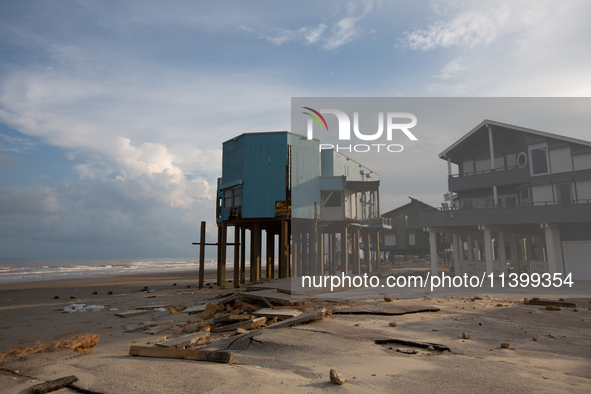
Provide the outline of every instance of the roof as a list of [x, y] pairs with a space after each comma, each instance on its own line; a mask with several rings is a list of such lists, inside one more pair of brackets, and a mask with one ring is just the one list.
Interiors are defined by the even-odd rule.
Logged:
[[[289, 134], [307, 139], [307, 137], [306, 136], [290, 132], [291, 131], [264, 131], [260, 132], [251, 132], [243, 133], [230, 139], [223, 142], [222, 144], [224, 144], [228, 142], [236, 140], [244, 136], [251, 135], [275, 134]], [[319, 141], [318, 137], [312, 139], [315, 140]]]
[[411, 200], [411, 202], [387, 212], [381, 215], [382, 216], [392, 216], [397, 212], [409, 207], [413, 205], [417, 205], [421, 208], [431, 209], [435, 208], [417, 199], [413, 198], [409, 196]]
[[522, 132], [540, 136], [582, 145], [591, 147], [591, 142], [587, 141], [546, 132], [536, 130], [513, 125], [486, 119], [445, 150], [439, 154], [439, 158], [446, 160], [452, 154], [454, 150], [472, 137], [482, 129], [487, 127], [488, 125], [495, 126]]

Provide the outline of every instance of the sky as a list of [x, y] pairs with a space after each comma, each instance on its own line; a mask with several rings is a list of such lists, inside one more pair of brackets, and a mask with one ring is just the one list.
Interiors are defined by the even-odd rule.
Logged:
[[[251, 2], [229, 1], [25, 1], [7, 0], [0, 2], [0, 258], [100, 258], [195, 257], [200, 221], [208, 221], [208, 238], [214, 240], [215, 190], [217, 177], [221, 175], [221, 142], [247, 131], [290, 130], [291, 97], [591, 97], [591, 27], [591, 3], [584, 1], [561, 2], [540, 0], [486, 1], [255, 1]], [[434, 167], [423, 165], [399, 188], [383, 188], [382, 213], [407, 202], [410, 194], [437, 205], [444, 181], [425, 182]], [[440, 152], [467, 132], [470, 128], [445, 132], [433, 149]], [[569, 136], [586, 139], [584, 129]], [[436, 174], [445, 174], [446, 167], [442, 160]], [[417, 165], [425, 161], [415, 154]]]

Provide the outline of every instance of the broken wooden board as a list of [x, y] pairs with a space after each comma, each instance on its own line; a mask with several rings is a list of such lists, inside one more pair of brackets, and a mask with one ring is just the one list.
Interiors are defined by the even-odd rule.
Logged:
[[208, 303], [207, 302], [202, 304], [192, 306], [183, 310], [182, 313], [192, 314], [195, 313], [199, 313], [204, 311], [206, 306]]
[[126, 318], [152, 312], [149, 310], [130, 310], [132, 311], [128, 311], [117, 313], [114, 315], [122, 318]]
[[394, 339], [387, 339], [383, 340], [375, 340], [374, 343], [381, 345], [386, 345], [395, 344], [399, 345], [417, 347], [421, 348], [426, 349], [432, 346], [434, 350], [443, 351], [449, 351], [451, 352], [450, 348], [444, 345], [433, 343], [421, 342], [417, 342], [408, 340]]
[[249, 329], [253, 326], [260, 324], [267, 319], [264, 317], [261, 317], [250, 320], [248, 320], [232, 324], [222, 326], [211, 329], [211, 332], [214, 333], [224, 332], [236, 330], [239, 328], [245, 329]]
[[221, 316], [213, 320], [213, 325], [224, 324], [230, 324], [247, 320], [249, 320], [253, 319], [253, 316], [249, 315], [244, 315], [226, 314], [228, 315]]
[[282, 320], [290, 318], [301, 315], [303, 313], [297, 309], [276, 309], [264, 308], [252, 313], [256, 316], [262, 316], [266, 317], [270, 319], [277, 317], [277, 319]]
[[64, 377], [39, 384], [33, 386], [29, 388], [29, 393], [34, 394], [43, 394], [58, 390], [69, 386], [78, 381], [77, 377], [73, 375]]
[[131, 346], [129, 352], [130, 356], [154, 357], [161, 358], [181, 359], [199, 361], [206, 361], [232, 364], [234, 355], [232, 352], [216, 351], [191, 350], [189, 349], [163, 348], [138, 346]]
[[158, 334], [174, 326], [175, 325], [171, 323], [171, 324], [160, 325], [156, 325], [151, 327], [144, 331], [145, 334], [149, 334], [154, 335]]
[[158, 346], [168, 348], [178, 348], [182, 347], [189, 346], [196, 342], [200, 339], [205, 337], [209, 337], [209, 332], [202, 331], [200, 332], [183, 335], [179, 337], [170, 339], [159, 343], [155, 345]]
[[416, 313], [433, 312], [438, 312], [441, 310], [435, 307], [420, 305], [395, 305], [397, 304], [383, 301], [378, 302], [374, 302], [358, 305], [337, 311], [333, 311], [333, 315], [342, 314], [347, 314], [358, 315], [363, 314], [392, 316]]
[[152, 326], [152, 324], [142, 323], [138, 323], [140, 324], [130, 324], [122, 326], [122, 329], [124, 333], [136, 331], [145, 329]]
[[147, 309], [148, 310], [152, 310], [156, 308], [166, 308], [166, 309], [172, 305], [166, 304], [165, 306], [164, 304], [160, 305], [156, 304], [158, 305], [151, 305], [137, 306], [136, 309], [138, 310], [142, 309], [141, 310]]
[[326, 309], [323, 308], [318, 310], [290, 318], [274, 324], [268, 327], [268, 329], [273, 329], [289, 327], [294, 325], [322, 319], [326, 313]]
[[576, 304], [574, 303], [562, 301], [555, 300], [539, 299], [529, 299], [528, 301], [529, 305], [550, 306], [555, 306], [571, 308], [576, 308]]
[[[244, 292], [236, 296], [238, 298], [245, 301], [254, 300], [259, 300], [268, 304], [267, 302], [275, 303], [283, 305], [289, 305], [293, 302], [290, 300], [292, 299], [291, 295], [283, 293], [278, 292], [273, 290], [262, 290], [258, 291]], [[229, 300], [224, 301], [224, 305], [227, 301], [231, 301]]]

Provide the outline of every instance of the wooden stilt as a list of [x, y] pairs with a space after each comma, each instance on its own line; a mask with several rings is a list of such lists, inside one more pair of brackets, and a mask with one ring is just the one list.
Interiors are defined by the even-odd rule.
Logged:
[[291, 277], [297, 277], [301, 275], [299, 265], [299, 257], [300, 253], [299, 249], [300, 243], [299, 236], [299, 232], [294, 232], [296, 233], [292, 233], [292, 247], [291, 252], [292, 268]]
[[219, 276], [220, 276], [218, 284], [220, 289], [225, 289], [226, 277], [226, 264], [227, 242], [227, 224], [223, 223], [221, 227], [221, 259], [220, 272]]
[[222, 258], [221, 253], [222, 247], [221, 249], [222, 229], [222, 225], [218, 223], [217, 231], [218, 229], [217, 250], [217, 262], [216, 267], [217, 265], [216, 276], [216, 285], [220, 285], [221, 264]]
[[310, 248], [309, 249], [309, 275], [313, 276], [317, 275], [318, 271], [318, 242], [317, 223], [315, 222], [311, 227], [311, 231], [309, 237]]
[[234, 226], [234, 259], [233, 280], [233, 284], [235, 288], [240, 288], [240, 253], [241, 245], [239, 245], [240, 241], [240, 226]]
[[379, 270], [381, 265], [380, 246], [380, 231], [377, 231], [376, 236], [375, 244], [376, 256], [376, 270]]
[[324, 252], [324, 233], [322, 229], [320, 229], [318, 235], [318, 272], [317, 270], [318, 275], [324, 275], [324, 263], [325, 259]]
[[358, 276], [361, 272], [360, 271], [360, 258], [359, 254], [360, 248], [360, 244], [359, 240], [360, 236], [359, 228], [358, 227], [353, 229], [353, 274]]
[[286, 220], [282, 220], [281, 223], [280, 235], [279, 244], [279, 265], [280, 269], [279, 278], [287, 278], [289, 275], [289, 222]]
[[245, 250], [246, 245], [246, 230], [243, 226], [240, 229], [240, 283], [245, 283], [245, 259], [246, 253], [245, 255], [246, 249]]
[[309, 243], [308, 234], [309, 233], [306, 232], [302, 233], [301, 250], [302, 270], [301, 268], [302, 275], [310, 275], [309, 264]]
[[275, 235], [271, 230], [267, 229], [266, 232], [266, 278], [274, 278], [274, 270], [275, 240]]
[[329, 236], [329, 271], [330, 275], [335, 275], [336, 259], [336, 246], [335, 233], [330, 233]]
[[260, 280], [261, 256], [261, 230], [259, 222], [255, 222], [252, 229], [251, 234], [251, 248], [250, 271], [250, 282], [255, 282]]
[[200, 240], [199, 263], [199, 289], [203, 288], [204, 284], [204, 274], [205, 252], [206, 229], [206, 222], [202, 220], [201, 225]]
[[348, 239], [348, 226], [344, 226], [341, 235], [341, 271], [346, 275], [348, 275], [349, 256]]

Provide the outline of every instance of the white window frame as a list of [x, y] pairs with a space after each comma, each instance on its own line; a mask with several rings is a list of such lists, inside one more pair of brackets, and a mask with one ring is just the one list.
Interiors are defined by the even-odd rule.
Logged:
[[[530, 172], [531, 176], [540, 176], [547, 175], [551, 173], [551, 166], [547, 141], [542, 143], [534, 144], [528, 146], [529, 159], [530, 167]], [[543, 173], [534, 174], [534, 163], [532, 159], [532, 150], [536, 150], [541, 149], [545, 150], [547, 167], [547, 172]]]

